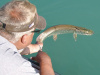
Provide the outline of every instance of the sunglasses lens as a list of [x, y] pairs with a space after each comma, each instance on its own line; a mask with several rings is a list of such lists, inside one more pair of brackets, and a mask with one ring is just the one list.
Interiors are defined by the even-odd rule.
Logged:
[[41, 30], [34, 30], [36, 31], [31, 31], [35, 33], [40, 33]]

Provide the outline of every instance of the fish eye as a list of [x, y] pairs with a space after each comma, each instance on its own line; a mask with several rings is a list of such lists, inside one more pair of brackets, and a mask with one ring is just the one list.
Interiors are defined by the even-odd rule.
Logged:
[[88, 34], [90, 32], [87, 31], [84, 33]]
[[87, 32], [88, 34], [88, 31]]

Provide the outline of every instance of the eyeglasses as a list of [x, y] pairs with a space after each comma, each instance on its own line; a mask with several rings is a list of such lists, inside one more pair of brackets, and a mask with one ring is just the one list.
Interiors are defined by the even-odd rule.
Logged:
[[41, 30], [34, 30], [36, 31], [31, 31], [35, 33], [40, 33]]

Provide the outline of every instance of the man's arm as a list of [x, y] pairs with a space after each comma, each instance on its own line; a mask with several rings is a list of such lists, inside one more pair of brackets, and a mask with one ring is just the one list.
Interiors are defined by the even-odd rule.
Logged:
[[38, 52], [40, 49], [41, 48], [42, 50], [43, 44], [44, 43], [37, 43], [35, 44], [31, 44], [25, 48], [24, 49], [20, 54], [22, 55], [26, 55]]
[[32, 57], [32, 60], [36, 60], [40, 65], [40, 75], [55, 75], [52, 67], [51, 59], [50, 58], [45, 52], [39, 51], [36, 57]]

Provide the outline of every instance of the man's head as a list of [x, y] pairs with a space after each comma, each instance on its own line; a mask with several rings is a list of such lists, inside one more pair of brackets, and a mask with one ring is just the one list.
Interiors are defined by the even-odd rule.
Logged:
[[15, 42], [19, 40], [19, 38], [26, 34], [30, 35], [32, 30], [33, 31], [36, 29], [42, 30], [46, 27], [46, 23], [45, 19], [41, 16], [38, 16], [37, 11], [35, 6], [26, 0], [20, 0], [22, 1], [18, 0], [16, 0], [11, 2], [10, 2], [6, 4], [6, 5], [1, 8], [0, 9], [0, 35], [4, 37], [10, 41], [13, 42]]
[[21, 0], [23, 1], [18, 0], [17, 1], [13, 1], [8, 3], [0, 9], [0, 31], [3, 30], [4, 30], [8, 33], [15, 33], [13, 34], [18, 33], [23, 33], [27, 32], [31, 30], [38, 29], [42, 30], [43, 29], [46, 27], [46, 23], [44, 18], [42, 16], [38, 16], [37, 11], [35, 6], [26, 0]]

